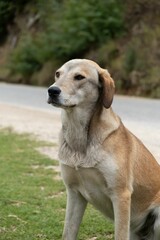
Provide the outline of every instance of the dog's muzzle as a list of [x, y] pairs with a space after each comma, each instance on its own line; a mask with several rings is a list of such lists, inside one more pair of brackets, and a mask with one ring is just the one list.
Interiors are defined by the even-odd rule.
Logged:
[[58, 99], [61, 92], [61, 89], [55, 86], [51, 86], [53, 87], [49, 87], [48, 92], [48, 103], [51, 104], [58, 104]]

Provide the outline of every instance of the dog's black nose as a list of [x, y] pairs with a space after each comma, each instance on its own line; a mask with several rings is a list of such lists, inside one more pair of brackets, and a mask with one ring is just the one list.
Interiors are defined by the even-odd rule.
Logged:
[[49, 96], [52, 97], [59, 96], [61, 92], [60, 88], [59, 88], [55, 86], [53, 87], [49, 87], [48, 92]]

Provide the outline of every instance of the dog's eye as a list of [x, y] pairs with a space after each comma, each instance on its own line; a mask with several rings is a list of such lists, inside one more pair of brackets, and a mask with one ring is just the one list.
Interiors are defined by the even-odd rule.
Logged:
[[75, 75], [74, 79], [77, 80], [81, 80], [85, 78], [83, 75], [79, 74], [77, 75]]
[[55, 74], [58, 79], [60, 76], [60, 72], [57, 71]]

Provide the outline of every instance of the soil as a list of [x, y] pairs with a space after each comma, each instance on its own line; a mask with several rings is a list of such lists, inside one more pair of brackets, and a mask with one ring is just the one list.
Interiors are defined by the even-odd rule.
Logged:
[[52, 147], [46, 147], [38, 148], [38, 149], [41, 153], [45, 154], [54, 159], [59, 159], [57, 158], [58, 146], [58, 138], [59, 132], [61, 127], [60, 114], [59, 112], [43, 111], [38, 110], [25, 107], [19, 107], [6, 104], [1, 104], [0, 102], [0, 128], [10, 128], [14, 131], [18, 133], [24, 133], [31, 134], [31, 136], [36, 138], [37, 139], [42, 141], [46, 141], [52, 143]]

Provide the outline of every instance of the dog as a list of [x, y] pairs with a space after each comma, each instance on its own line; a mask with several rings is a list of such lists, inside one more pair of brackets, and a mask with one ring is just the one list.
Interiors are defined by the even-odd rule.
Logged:
[[55, 83], [48, 88], [48, 103], [54, 106], [62, 109], [62, 129], [60, 135], [60, 139], [59, 156], [62, 176], [67, 192], [67, 203], [64, 229], [62, 239], [67, 240], [76, 240], [81, 221], [88, 202], [90, 203], [103, 214], [114, 221], [115, 227], [115, 240], [160, 240], [160, 166], [151, 154], [138, 138], [135, 137], [123, 124], [121, 120], [113, 111], [111, 107], [115, 90], [115, 84], [108, 71], [102, 68], [96, 63], [90, 60], [84, 59], [74, 59], [67, 62], [55, 72]]

